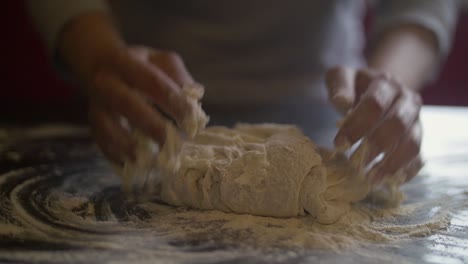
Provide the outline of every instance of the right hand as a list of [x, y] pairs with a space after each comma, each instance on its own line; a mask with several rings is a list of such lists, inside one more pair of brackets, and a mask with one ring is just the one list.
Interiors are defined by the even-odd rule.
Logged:
[[[93, 14], [86, 16], [80, 17], [64, 29], [63, 36], [59, 46], [61, 56], [81, 83], [89, 97], [89, 118], [93, 134], [101, 150], [109, 159], [118, 164], [122, 164], [125, 160], [134, 158], [134, 143], [130, 134], [132, 129], [138, 129], [161, 144], [165, 141], [165, 127], [169, 118], [179, 124], [190, 109], [186, 97], [181, 94], [181, 86], [194, 83], [193, 79], [187, 70], [181, 58], [176, 53], [151, 49], [147, 47], [127, 47], [121, 40], [109, 19], [102, 14]], [[130, 129], [123, 124], [122, 117], [129, 123]]]
[[331, 103], [340, 111], [347, 114], [335, 138], [335, 146], [342, 150], [347, 149], [360, 140], [365, 140], [366, 144], [361, 144], [350, 157], [352, 163], [365, 167], [374, 162], [380, 154], [384, 154], [384, 158], [373, 164], [368, 174], [372, 183], [376, 184], [380, 182], [386, 177], [392, 177], [396, 175], [406, 175], [405, 182], [416, 176], [423, 164], [420, 154], [422, 135], [421, 125], [419, 119], [419, 115], [422, 103], [419, 93], [405, 85], [400, 81], [386, 73], [370, 68], [357, 69], [341, 66], [328, 70], [327, 75], [327, 85]]
[[127, 120], [131, 128], [136, 128], [152, 138], [162, 144], [165, 138], [165, 129], [167, 118], [152, 105], [154, 105], [177, 123], [180, 124], [190, 107], [180, 92], [183, 85], [193, 83], [193, 79], [187, 71], [180, 57], [174, 53], [153, 50], [145, 47], [130, 47], [110, 61], [98, 67], [93, 78], [92, 85], [88, 88], [89, 102], [89, 118], [94, 136], [103, 153], [114, 162], [121, 163], [126, 159], [134, 157], [134, 143], [131, 139], [128, 129], [122, 126], [121, 116]]

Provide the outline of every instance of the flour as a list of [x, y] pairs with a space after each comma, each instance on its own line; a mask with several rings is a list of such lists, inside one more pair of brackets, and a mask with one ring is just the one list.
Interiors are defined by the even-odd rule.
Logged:
[[[331, 224], [322, 224], [311, 214], [289, 218], [265, 217], [246, 214], [228, 213], [217, 210], [202, 210], [167, 205], [153, 196], [146, 200], [131, 200], [120, 191], [121, 179], [114, 174], [88, 137], [70, 130], [57, 133], [55, 139], [45, 133], [40, 133], [37, 141], [32, 133], [8, 133], [8, 138], [0, 143], [0, 160], [4, 170], [0, 176], [0, 259], [5, 262], [22, 263], [308, 263], [466, 263], [468, 248], [466, 234], [468, 219], [468, 183], [466, 179], [466, 155], [462, 156], [452, 148], [464, 145], [457, 141], [447, 144], [442, 140], [434, 140], [425, 143], [437, 142], [437, 149], [426, 153], [426, 167], [419, 176], [401, 188], [407, 197], [399, 207], [393, 208], [382, 207], [366, 200], [350, 204], [349, 210]], [[44, 149], [51, 149], [65, 160], [26, 162]], [[11, 161], [8, 154], [11, 150], [21, 156], [21, 164]], [[333, 155], [318, 148], [324, 166], [329, 167], [326, 155]], [[157, 145], [152, 151], [157, 152]]]
[[448, 227], [450, 218], [450, 211], [442, 210], [425, 221], [406, 225], [398, 222], [398, 215], [409, 215], [409, 212], [418, 211], [425, 207], [418, 205], [405, 205], [399, 208], [389, 209], [382, 211], [370, 209], [365, 206], [355, 206], [335, 223], [328, 225], [319, 224], [312, 216], [308, 216], [286, 219], [248, 215], [224, 213], [219, 211], [203, 211], [185, 210], [172, 214], [165, 215], [165, 219], [151, 223], [158, 227], [170, 229], [173, 237], [184, 240], [198, 239], [202, 237], [206, 240], [213, 239], [216, 243], [237, 245], [241, 241], [241, 245], [263, 248], [318, 249], [330, 249], [337, 252], [349, 249], [356, 250], [370, 243], [390, 244], [414, 237], [427, 236]]
[[[192, 104], [196, 110], [190, 118], [195, 119], [182, 128], [189, 137], [183, 138], [173, 124], [168, 124], [166, 130], [166, 141], [161, 149], [148, 138], [141, 134], [134, 134], [138, 144], [137, 163], [126, 162], [123, 174], [137, 179], [144, 175], [145, 189], [168, 204], [183, 208], [197, 208], [205, 211], [179, 209], [176, 213], [166, 214], [149, 225], [171, 230], [171, 238], [185, 240], [214, 239], [220, 243], [237, 243], [229, 239], [231, 234], [245, 243], [257, 247], [320, 248], [338, 250], [359, 247], [367, 243], [390, 243], [414, 236], [429, 235], [448, 226], [449, 210], [439, 214], [428, 222], [403, 227], [392, 222], [394, 216], [411, 211], [408, 206], [398, 207], [403, 197], [398, 187], [402, 182], [389, 182], [377, 189], [373, 189], [365, 176], [366, 168], [361, 164], [367, 150], [365, 141], [351, 162], [345, 154], [338, 151], [332, 152], [316, 145], [295, 126], [274, 124], [239, 124], [232, 128], [214, 126], [203, 129], [207, 119], [197, 101], [200, 97], [192, 96]], [[140, 205], [150, 211], [154, 203]], [[374, 205], [386, 205], [380, 209]], [[367, 202], [358, 203], [368, 197]], [[379, 220], [386, 219], [384, 224]]]
[[[456, 185], [441, 176], [438, 180], [421, 176], [403, 188], [408, 195], [408, 199], [400, 207], [382, 209], [364, 201], [351, 204], [348, 210], [332, 224], [321, 224], [315, 215], [308, 214], [290, 218], [265, 217], [246, 214], [228, 213], [217, 210], [201, 210], [167, 205], [154, 198], [144, 201], [127, 199], [119, 189], [120, 179], [112, 173], [107, 163], [101, 158], [96, 160], [96, 149], [90, 148], [88, 144], [74, 144], [66, 150], [81, 153], [82, 162], [47, 164], [10, 171], [0, 175], [0, 242], [7, 246], [6, 250], [0, 249], [0, 258], [13, 262], [75, 263], [80, 262], [105, 263], [188, 263], [241, 262], [246, 259], [259, 263], [280, 263], [320, 261], [326, 263], [348, 262], [357, 263], [419, 263], [422, 257], [415, 252], [425, 252], [430, 245], [448, 249], [435, 254], [458, 257], [461, 253], [450, 253], [452, 240], [458, 237], [468, 221], [466, 187], [466, 181]], [[319, 149], [315, 152], [322, 158], [322, 166], [339, 168], [345, 157]], [[11, 149], [23, 155], [22, 151]]]

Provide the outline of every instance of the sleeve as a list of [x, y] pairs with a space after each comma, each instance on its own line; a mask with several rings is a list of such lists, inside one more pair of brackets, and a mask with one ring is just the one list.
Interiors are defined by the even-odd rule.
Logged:
[[451, 47], [453, 34], [457, 19], [458, 11], [458, 0], [382, 0], [377, 4], [375, 26], [373, 29], [373, 37], [378, 37], [383, 31], [401, 24], [414, 23], [426, 28], [434, 33], [438, 43], [439, 54], [441, 59], [445, 58]]
[[55, 52], [58, 37], [65, 24], [78, 15], [88, 12], [102, 11], [106, 12], [110, 11], [105, 0], [71, 0], [73, 1], [65, 0], [27, 0], [26, 2], [28, 10], [34, 24], [35, 24], [38, 31], [42, 37], [51, 56], [53, 56]]

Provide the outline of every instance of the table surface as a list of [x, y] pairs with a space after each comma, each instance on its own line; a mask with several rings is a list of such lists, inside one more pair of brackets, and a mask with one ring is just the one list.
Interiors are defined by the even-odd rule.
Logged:
[[[147, 227], [134, 227], [131, 219], [143, 220], [163, 216], [153, 214], [137, 203], [128, 201], [120, 192], [118, 179], [93, 145], [86, 128], [69, 126], [55, 125], [0, 131], [0, 262], [17, 263], [127, 263], [238, 263], [307, 263], [313, 261], [324, 263], [348, 262], [355, 263], [372, 263], [376, 261], [373, 257], [355, 253], [352, 249], [341, 252], [314, 249], [250, 248], [242, 247], [242, 240], [248, 239], [248, 234], [237, 234], [239, 238], [238, 244], [225, 245], [212, 243], [226, 234], [214, 231], [210, 236], [199, 235], [197, 242], [180, 240], [174, 241], [167, 235], [172, 230], [154, 230]], [[417, 214], [396, 219], [405, 225], [408, 221], [413, 225], [422, 224], [443, 208], [450, 210], [450, 227], [431, 234], [414, 237], [395, 243], [371, 245], [367, 248], [389, 256], [378, 262], [413, 263], [468, 263], [468, 108], [444, 107], [424, 107], [421, 117], [425, 134], [422, 149], [426, 164], [418, 177], [403, 188], [407, 198], [404, 204], [416, 204], [428, 201], [446, 201], [442, 203], [427, 203], [431, 206], [421, 207]], [[59, 208], [75, 218], [85, 213], [84, 204], [92, 202], [94, 219], [80, 222], [68, 222], [51, 209], [50, 204], [60, 204], [60, 197], [66, 197], [67, 201], [75, 201]], [[129, 248], [121, 248], [122, 241], [133, 236], [150, 232], [154, 234], [148, 240]], [[159, 212], [171, 212], [170, 206], [160, 205]]]

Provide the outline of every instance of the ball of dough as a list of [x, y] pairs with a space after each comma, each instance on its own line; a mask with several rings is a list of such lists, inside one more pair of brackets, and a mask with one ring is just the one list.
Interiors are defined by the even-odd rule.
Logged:
[[[177, 156], [172, 158], [170, 162], [166, 159], [158, 164], [163, 172], [158, 190], [161, 199], [171, 205], [211, 210], [276, 217], [292, 217], [304, 215], [308, 213], [316, 216], [319, 222], [330, 223], [335, 221], [350, 208], [351, 203], [362, 199], [368, 194], [368, 186], [350, 165], [344, 155], [335, 155], [319, 148], [295, 126], [272, 124], [260, 124], [254, 125], [240, 124], [231, 129], [224, 127], [210, 127], [202, 131], [192, 140], [183, 143]], [[164, 157], [165, 145], [161, 152]]]

